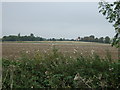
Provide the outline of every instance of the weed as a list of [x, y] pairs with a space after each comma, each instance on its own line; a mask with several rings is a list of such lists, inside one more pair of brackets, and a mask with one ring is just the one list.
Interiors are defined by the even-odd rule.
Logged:
[[2, 84], [2, 88], [47, 88], [108, 88], [106, 87], [115, 88], [120, 88], [120, 82], [119, 84], [120, 75], [119, 69], [120, 71], [120, 60], [117, 61], [119, 62], [113, 62], [110, 60], [102, 59], [96, 54], [95, 53], [91, 56], [85, 57], [81, 55], [80, 56], [75, 58], [68, 56], [66, 56], [60, 52], [59, 52], [54, 46], [52, 52], [48, 53], [42, 53], [38, 52], [34, 53], [32, 57], [29, 57], [30, 54], [26, 53], [22, 53], [24, 54], [19, 58], [15, 60], [11, 60], [3, 58], [2, 61], [3, 68], [2, 73], [3, 73]]

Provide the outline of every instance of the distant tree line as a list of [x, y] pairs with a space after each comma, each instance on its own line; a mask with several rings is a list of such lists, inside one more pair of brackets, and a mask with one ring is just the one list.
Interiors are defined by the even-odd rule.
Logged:
[[109, 37], [107, 35], [104, 39], [104, 37], [96, 38], [94, 35], [82, 37], [83, 38], [79, 37], [76, 39], [71, 39], [59, 38], [61, 39], [52, 38], [48, 39], [40, 37], [35, 37], [34, 34], [31, 33], [29, 36], [24, 35], [26, 36], [21, 36], [20, 33], [16, 36], [15, 35], [3, 36], [2, 41], [79, 41], [92, 42], [106, 43], [110, 43], [111, 41]]
[[106, 38], [102, 37], [98, 38], [93, 35], [89, 36], [87, 36], [82, 38], [78, 37], [79, 39], [79, 41], [92, 42], [107, 43], [111, 43], [111, 40], [109, 36], [104, 37]]
[[21, 36], [20, 33], [16, 36], [15, 35], [3, 36], [2, 41], [44, 41], [45, 39], [41, 37], [35, 37], [34, 34], [31, 33], [29, 36], [24, 35], [26, 36]]

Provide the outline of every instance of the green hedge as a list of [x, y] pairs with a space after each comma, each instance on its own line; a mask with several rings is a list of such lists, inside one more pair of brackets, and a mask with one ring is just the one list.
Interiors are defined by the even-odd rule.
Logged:
[[2, 88], [120, 88], [120, 60], [112, 61], [108, 59], [110, 58], [102, 59], [97, 55], [95, 53], [93, 56], [85, 57], [81, 56], [74, 58], [67, 56], [66, 56], [59, 52], [57, 52], [57, 49], [54, 49], [53, 52], [48, 53], [44, 54], [38, 52], [34, 54], [32, 58], [29, 57], [29, 55], [24, 53], [21, 57], [15, 60], [4, 59], [3, 57], [2, 62], [2, 77]]

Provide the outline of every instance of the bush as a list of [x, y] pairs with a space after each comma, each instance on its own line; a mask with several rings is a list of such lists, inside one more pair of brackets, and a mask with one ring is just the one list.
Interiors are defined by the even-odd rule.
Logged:
[[15, 60], [2, 59], [3, 70], [2, 75], [3, 73], [2, 84], [2, 88], [109, 88], [120, 88], [120, 82], [119, 84], [120, 76], [120, 60], [113, 62], [111, 60], [105, 59], [101, 59], [98, 55], [94, 54], [93, 56], [85, 57], [81, 56], [79, 57], [73, 58], [66, 56], [65, 56], [61, 53], [55, 48], [53, 48], [53, 52], [49, 53], [44, 53], [36, 52], [31, 59], [29, 56], [29, 55], [24, 53], [19, 59]]

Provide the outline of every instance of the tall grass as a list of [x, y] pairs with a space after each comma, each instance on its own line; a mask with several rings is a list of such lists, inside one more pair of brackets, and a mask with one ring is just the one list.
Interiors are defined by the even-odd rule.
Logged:
[[113, 62], [110, 57], [109, 57], [105, 59], [101, 59], [98, 55], [94, 54], [92, 56], [84, 57], [80, 55], [79, 57], [73, 58], [69, 56], [67, 56], [57, 51], [59, 50], [54, 47], [53, 46], [53, 51], [49, 53], [44, 53], [36, 52], [31, 58], [28, 53], [23, 53], [21, 57], [15, 60], [11, 60], [3, 58], [2, 61], [3, 66], [2, 71], [3, 76], [2, 81], [2, 88], [120, 88], [120, 81], [119, 83], [120, 77], [120, 60], [117, 60]]

